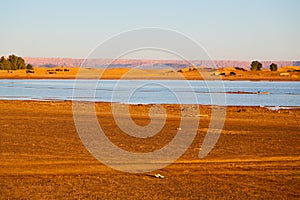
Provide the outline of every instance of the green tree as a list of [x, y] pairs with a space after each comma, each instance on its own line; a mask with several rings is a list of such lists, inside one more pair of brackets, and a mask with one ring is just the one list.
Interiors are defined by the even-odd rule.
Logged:
[[273, 71], [277, 71], [278, 67], [277, 68], [277, 64], [273, 63], [270, 65], [270, 70]]
[[9, 55], [8, 59], [6, 59], [3, 55], [0, 59], [0, 70], [13, 70], [22, 69], [26, 69], [26, 65], [24, 59], [21, 57], [19, 57], [15, 55]]
[[5, 58], [3, 55], [0, 60], [0, 70], [4, 70], [4, 65], [3, 61]]
[[22, 69], [26, 69], [26, 67], [24, 59], [21, 57], [19, 57], [15, 55], [9, 55], [8, 59], [11, 64], [11, 69], [13, 70]]
[[16, 70], [17, 68], [17, 58], [18, 60], [17, 56], [13, 55], [9, 55], [8, 60], [11, 64], [11, 68], [12, 70]]
[[261, 63], [257, 61], [253, 61], [251, 64], [251, 70], [254, 71], [260, 71], [262, 67], [262, 64]]
[[3, 70], [10, 70], [11, 68], [11, 64], [3, 55], [0, 59], [0, 69]]
[[22, 57], [18, 57], [17, 64], [18, 68], [16, 69], [26, 69], [26, 65], [24, 59]]

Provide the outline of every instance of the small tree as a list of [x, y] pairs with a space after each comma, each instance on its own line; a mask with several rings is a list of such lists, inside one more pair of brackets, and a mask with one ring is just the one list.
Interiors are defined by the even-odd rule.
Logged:
[[262, 64], [261, 63], [257, 61], [253, 61], [251, 64], [251, 70], [254, 71], [260, 71], [262, 67]]
[[4, 62], [5, 58], [3, 55], [0, 60], [0, 70], [4, 70], [5, 69], [5, 65]]
[[12, 54], [13, 55], [9, 55], [8, 60], [11, 64], [11, 70], [15, 70], [18, 69], [18, 57]]
[[273, 63], [270, 65], [270, 70], [273, 71], [277, 71], [278, 67], [277, 68], [277, 64]]
[[15, 55], [9, 55], [8, 59], [7, 57], [6, 59], [3, 55], [0, 59], [0, 70], [13, 70], [22, 69], [26, 69], [26, 67], [24, 59], [21, 57], [19, 57]]
[[26, 69], [26, 65], [24, 59], [22, 57], [18, 57], [18, 59], [17, 63], [18, 69]]
[[10, 64], [9, 60], [7, 60], [3, 55], [0, 59], [0, 69], [3, 70], [10, 70], [11, 68], [11, 62]]
[[8, 60], [10, 61], [11, 65], [11, 69], [14, 70], [21, 69], [25, 69], [26, 67], [24, 59], [22, 57], [18, 57], [18, 56], [11, 54], [13, 55], [9, 55]]

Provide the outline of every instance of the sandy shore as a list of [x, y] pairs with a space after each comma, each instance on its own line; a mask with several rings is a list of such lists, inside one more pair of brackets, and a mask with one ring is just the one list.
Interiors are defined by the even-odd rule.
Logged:
[[[114, 68], [105, 70], [101, 69], [91, 68], [84, 68], [80, 69], [77, 67], [69, 68], [61, 67], [56, 68], [35, 68], [34, 73], [26, 73], [26, 70], [20, 70], [12, 71], [0, 70], [0, 79], [73, 79], [77, 78], [84, 79], [153, 79], [164, 79], [168, 80], [177, 79], [200, 80], [206, 79], [207, 80], [250, 80], [257, 81], [261, 80], [278, 81], [300, 81], [300, 72], [285, 72], [289, 70], [280, 70], [276, 72], [266, 71], [249, 71], [235, 70], [234, 68], [220, 69], [218, 71], [226, 73], [226, 75], [214, 75], [217, 70], [211, 69], [207, 69], [195, 70], [180, 72], [168, 69], [160, 70], [149, 69], [147, 70], [136, 69], [122, 68]], [[231, 71], [235, 73], [235, 75], [229, 75], [228, 72]], [[287, 75], [282, 75], [283, 72]]]
[[[260, 198], [273, 199], [299, 199], [300, 171], [300, 137], [299, 133], [300, 121], [300, 109], [274, 111], [258, 107], [227, 107], [225, 124], [217, 144], [207, 157], [203, 159], [198, 158], [199, 149], [207, 130], [211, 114], [210, 106], [200, 106], [200, 120], [196, 138], [185, 154], [173, 164], [165, 168], [154, 172], [141, 174], [133, 174], [117, 171], [107, 167], [92, 157], [83, 145], [77, 133], [72, 114], [72, 102], [0, 101], [0, 199], [131, 199], [170, 199], [174, 198], [185, 199], [213, 198], [254, 199]], [[109, 103], [97, 103], [95, 109], [102, 128], [110, 139], [117, 145], [129, 151], [140, 150], [145, 152], [157, 149], [168, 143], [177, 132], [180, 121], [180, 111], [177, 105], [165, 105], [168, 116], [165, 126], [158, 135], [143, 141], [124, 134], [117, 126], [111, 114], [111, 108]], [[150, 106], [136, 105], [129, 108], [135, 122], [140, 125], [145, 125], [150, 122], [147, 112]], [[166, 178], [160, 179], [154, 177], [154, 173], [159, 173]]]

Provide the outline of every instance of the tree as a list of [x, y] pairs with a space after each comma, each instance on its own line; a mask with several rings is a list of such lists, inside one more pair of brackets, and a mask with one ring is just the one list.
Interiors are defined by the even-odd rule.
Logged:
[[3, 70], [10, 70], [11, 68], [11, 64], [3, 55], [0, 59], [0, 69]]
[[277, 64], [273, 63], [270, 65], [270, 70], [273, 71], [277, 71], [278, 67], [277, 68]]
[[6, 59], [3, 55], [0, 59], [0, 70], [13, 70], [22, 69], [26, 69], [26, 67], [24, 59], [21, 57], [19, 57], [15, 55], [9, 55], [8, 59]]
[[4, 70], [5, 66], [4, 65], [4, 61], [5, 57], [3, 55], [0, 60], [0, 70]]
[[9, 55], [8, 60], [11, 64], [11, 68], [12, 70], [16, 70], [17, 68], [17, 56], [13, 55]]
[[22, 57], [18, 57], [17, 64], [18, 68], [16, 69], [26, 69], [26, 65], [24, 59]]
[[25, 69], [26, 67], [24, 60], [22, 57], [19, 57], [15, 55], [10, 55], [8, 58], [9, 62], [10, 60], [11, 65], [11, 69], [14, 70], [21, 69]]
[[262, 64], [261, 63], [257, 61], [253, 61], [251, 64], [251, 70], [254, 71], [260, 71], [262, 67]]

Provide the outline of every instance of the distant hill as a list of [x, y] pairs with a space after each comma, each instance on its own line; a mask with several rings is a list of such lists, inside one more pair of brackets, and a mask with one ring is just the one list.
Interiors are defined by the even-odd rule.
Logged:
[[[96, 67], [103, 68], [110, 64], [109, 68], [133, 68], [137, 67], [141, 69], [161, 69], [170, 68], [177, 69], [187, 67], [189, 67], [191, 64], [185, 61], [179, 60], [143, 60], [123, 59], [119, 59], [115, 61], [111, 59], [91, 59], [83, 65], [89, 67]], [[61, 58], [36, 58], [24, 57], [26, 64], [31, 64], [34, 66], [46, 67], [61, 66], [66, 66], [70, 67], [81, 66], [85, 59]], [[230, 67], [237, 67], [250, 68], [251, 61], [242, 61], [226, 60], [206, 61], [196, 60], [191, 62], [193, 65], [198, 66], [207, 67], [211, 67], [215, 66], [219, 68]], [[287, 66], [300, 66], [300, 61], [261, 61], [264, 68], [268, 68], [271, 63], [277, 63], [278, 67]]]

